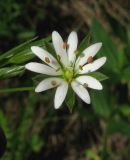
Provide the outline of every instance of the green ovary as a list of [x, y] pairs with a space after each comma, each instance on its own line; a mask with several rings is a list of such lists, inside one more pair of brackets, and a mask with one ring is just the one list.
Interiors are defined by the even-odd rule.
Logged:
[[66, 70], [65, 70], [63, 75], [64, 79], [70, 83], [73, 79], [74, 77], [74, 71], [72, 69], [66, 68]]

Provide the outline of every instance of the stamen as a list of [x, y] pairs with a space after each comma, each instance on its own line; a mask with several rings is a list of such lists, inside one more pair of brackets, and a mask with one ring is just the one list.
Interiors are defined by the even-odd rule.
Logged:
[[92, 71], [90, 70], [89, 69], [87, 73], [90, 73]]
[[57, 55], [57, 56], [58, 61], [62, 60], [61, 59], [60, 55]]
[[51, 81], [51, 84], [54, 86], [56, 86], [57, 82], [56, 84], [56, 81], [52, 80], [54, 81]]
[[86, 88], [89, 86], [87, 85], [89, 84], [85, 83], [82, 85]]
[[83, 68], [80, 64], [79, 66], [79, 69], [82, 70], [83, 70]]
[[63, 49], [67, 49], [69, 46], [65, 41], [63, 44]]
[[61, 69], [59, 68], [57, 68], [56, 71], [57, 72]]
[[50, 63], [50, 59], [47, 57], [45, 57], [45, 61], [46, 63]]
[[79, 51], [77, 50], [74, 51], [74, 52], [77, 57], [79, 55]]
[[93, 57], [91, 55], [89, 58], [88, 56], [87, 62], [88, 64], [93, 62]]

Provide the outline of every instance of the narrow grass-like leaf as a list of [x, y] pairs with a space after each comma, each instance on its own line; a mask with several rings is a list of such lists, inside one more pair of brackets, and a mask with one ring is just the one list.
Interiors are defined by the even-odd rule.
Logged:
[[81, 54], [83, 50], [88, 47], [88, 44], [89, 46], [91, 36], [90, 33], [81, 41], [81, 43], [79, 45], [78, 50]]
[[56, 53], [54, 49], [54, 48], [50, 42], [44, 41], [45, 47], [47, 51], [55, 57], [56, 57]]
[[21, 87], [17, 88], [0, 88], [0, 93], [6, 93], [19, 92], [30, 91], [34, 91], [34, 87]]
[[106, 56], [107, 58], [107, 62], [104, 67], [110, 72], [120, 73], [119, 58], [118, 56], [119, 52], [116, 46], [113, 42], [110, 36], [105, 30], [102, 26], [97, 20], [93, 20], [92, 26], [91, 27], [93, 39], [97, 42], [101, 42], [103, 43], [103, 47], [102, 48], [98, 54], [97, 56]]
[[101, 91], [92, 90], [91, 93], [92, 106], [95, 112], [96, 113], [100, 116], [107, 119], [110, 115], [111, 111], [111, 109], [110, 98], [105, 89], [104, 89]]
[[14, 66], [10, 67], [5, 67], [0, 69], [0, 79], [10, 78], [16, 76], [23, 74], [24, 70], [25, 70], [24, 66]]
[[8, 51], [0, 56], [0, 61], [4, 59], [7, 59], [11, 57], [15, 54], [20, 52], [22, 50], [26, 48], [29, 44], [35, 40], [37, 39], [35, 38], [32, 39], [17, 46]]
[[29, 60], [31, 60], [34, 56], [35, 58], [35, 56], [31, 50], [31, 46], [37, 46], [45, 48], [44, 39], [42, 39], [31, 43], [26, 46], [24, 47], [26, 48], [22, 48], [18, 51], [17, 52], [14, 56], [11, 56], [13, 57], [9, 59], [8, 62], [11, 63], [17, 64], [21, 64], [28, 61]]
[[37, 39], [35, 38], [24, 43], [12, 49], [5, 53], [0, 56], [0, 61], [4, 60], [5, 59], [9, 65], [9, 63], [17, 64], [21, 64], [25, 62], [26, 62], [31, 59], [35, 56], [32, 52], [31, 50], [31, 46], [37, 46], [45, 48], [45, 46], [44, 42], [46, 41], [46, 42], [50, 41], [50, 38], [51, 37], [47, 38], [35, 41]]
[[32, 53], [31, 49], [29, 49], [24, 51], [18, 52], [20, 53], [13, 56], [13, 57], [9, 59], [8, 63], [17, 64], [21, 64], [30, 60], [36, 56]]

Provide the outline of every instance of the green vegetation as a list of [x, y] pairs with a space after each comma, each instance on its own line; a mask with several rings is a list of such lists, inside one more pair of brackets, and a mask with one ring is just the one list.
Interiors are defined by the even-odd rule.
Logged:
[[[79, 160], [129, 160], [130, 146], [130, 69], [130, 18], [129, 16], [130, 4], [129, 0], [124, 1], [120, 0], [111, 2], [108, 0], [104, 1], [100, 0], [87, 1], [75, 0], [75, 4], [72, 0], [62, 2], [59, 0], [54, 1], [48, 0], [28, 0], [24, 1], [10, 0], [1, 0], [0, 3], [0, 97], [0, 125], [3, 129], [7, 138], [7, 148], [5, 153], [1, 160], [72, 160], [70, 159]], [[82, 102], [78, 97], [73, 94], [72, 90], [69, 90], [66, 101], [59, 110], [55, 110], [53, 104], [54, 90], [50, 90], [39, 94], [35, 93], [34, 89], [37, 83], [46, 77], [25, 70], [24, 65], [28, 62], [38, 60], [29, 48], [33, 45], [43, 47], [54, 55], [54, 50], [51, 44], [51, 39], [50, 35], [53, 30], [58, 30], [65, 38], [73, 30], [77, 31], [80, 38], [79, 51], [78, 55], [89, 45], [96, 42], [102, 42], [103, 46], [97, 55], [98, 57], [107, 56], [107, 61], [100, 71], [89, 74], [102, 82], [104, 87], [102, 91], [89, 90], [92, 103], [88, 105]], [[69, 107], [71, 114], [67, 107]], [[2, 145], [0, 141], [0, 147]]]

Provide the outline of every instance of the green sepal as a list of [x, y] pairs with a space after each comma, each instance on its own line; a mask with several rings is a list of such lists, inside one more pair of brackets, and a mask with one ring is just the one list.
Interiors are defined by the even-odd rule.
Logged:
[[70, 112], [71, 113], [72, 113], [75, 102], [75, 95], [71, 87], [69, 86], [68, 92], [65, 100], [67, 106]]
[[79, 53], [82, 53], [83, 50], [87, 48], [90, 42], [91, 37], [90, 33], [88, 34], [87, 35], [84, 39], [83, 39], [79, 45], [78, 49]]
[[98, 72], [91, 72], [93, 73], [88, 73], [87, 76], [91, 76], [97, 79], [97, 80], [102, 81], [107, 79], [110, 78], [105, 75], [105, 74]]

